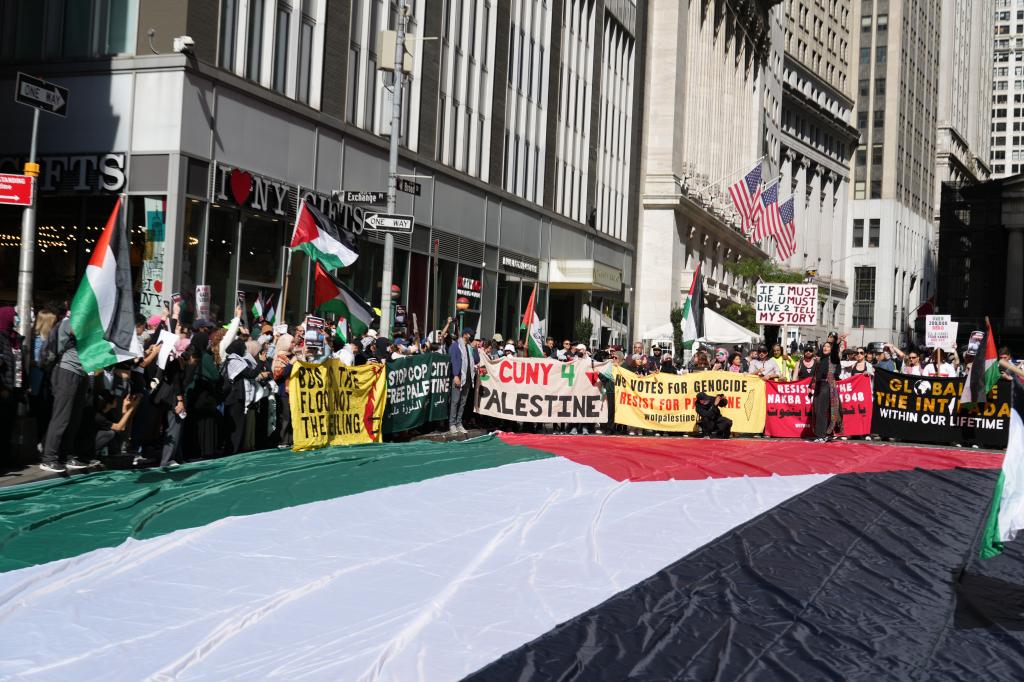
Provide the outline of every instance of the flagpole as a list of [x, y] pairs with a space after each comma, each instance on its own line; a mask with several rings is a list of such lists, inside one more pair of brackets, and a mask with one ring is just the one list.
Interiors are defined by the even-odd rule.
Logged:
[[287, 324], [285, 316], [286, 303], [292, 264], [292, 250], [286, 247], [287, 254], [286, 257], [286, 269], [281, 296], [279, 300], [279, 313], [275, 313], [275, 320], [280, 319], [282, 323]]
[[[704, 186], [696, 190], [696, 192], [700, 193], [717, 186], [734, 176], [745, 168], [751, 168], [752, 164], [744, 164], [744, 165], [730, 172], [715, 182]], [[765, 159], [768, 155], [763, 155], [756, 159], [753, 165], [756, 165]]]

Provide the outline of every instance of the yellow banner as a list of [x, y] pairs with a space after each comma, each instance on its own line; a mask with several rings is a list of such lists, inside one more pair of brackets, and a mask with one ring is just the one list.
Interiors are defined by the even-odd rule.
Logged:
[[352, 367], [346, 366], [337, 360], [329, 360], [323, 363], [294, 363], [288, 381], [289, 398], [295, 451], [309, 450], [334, 445], [347, 445], [376, 442], [381, 442], [381, 429], [387, 394], [385, 365], [371, 364]]
[[641, 377], [617, 366], [614, 370], [615, 388], [615, 423], [631, 427], [661, 431], [691, 432], [696, 430], [698, 420], [694, 404], [697, 394], [703, 392], [715, 396], [721, 394], [727, 398], [728, 406], [721, 408], [722, 415], [733, 421], [732, 432], [737, 433], [762, 433], [765, 425], [766, 393], [763, 379], [752, 375], [727, 372], [701, 372], [679, 375], [657, 373]]

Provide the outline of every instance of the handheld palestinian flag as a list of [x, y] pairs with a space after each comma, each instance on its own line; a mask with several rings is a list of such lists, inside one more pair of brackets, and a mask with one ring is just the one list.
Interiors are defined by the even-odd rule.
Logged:
[[268, 322], [272, 324], [276, 321], [276, 312], [273, 303], [274, 294], [269, 294], [264, 304], [265, 308], [265, 312], [264, 319]]
[[1019, 378], [1015, 377], [1012, 383], [1012, 394], [1008, 442], [1002, 468], [993, 495], [988, 518], [979, 554], [982, 559], [992, 558], [1003, 552], [1005, 542], [1013, 540], [1019, 530], [1024, 529], [1024, 389]]
[[544, 357], [543, 347], [544, 345], [542, 335], [540, 329], [541, 325], [535, 309], [537, 290], [537, 285], [535, 284], [526, 308], [521, 328], [527, 330], [527, 357], [531, 357], [540, 358]]
[[999, 380], [1000, 374], [998, 363], [998, 355], [990, 323], [986, 317], [986, 332], [984, 342], [984, 357], [978, 356], [972, 362], [969, 374], [963, 384], [960, 400], [961, 404], [976, 404], [985, 403], [988, 393]]
[[135, 321], [129, 246], [122, 198], [119, 197], [102, 233], [94, 247], [83, 278], [71, 304], [71, 327], [75, 337], [79, 358], [84, 370], [89, 373], [139, 356], [135, 342]]
[[350, 233], [342, 231], [311, 202], [307, 199], [300, 206], [297, 216], [290, 247], [305, 253], [313, 260], [323, 264], [327, 268], [332, 270], [350, 266], [359, 256], [353, 237]]
[[704, 335], [703, 319], [704, 315], [704, 298], [703, 283], [701, 273], [701, 265], [699, 262], [694, 273], [688, 295], [684, 302], [683, 311], [683, 348], [688, 350], [694, 348], [696, 341]]
[[[849, 442], [819, 447], [784, 441], [693, 441], [686, 449], [662, 439], [508, 434], [452, 443], [421, 441], [330, 448], [283, 457], [275, 450], [191, 463], [169, 472], [107, 471], [0, 489], [0, 642], [0, 679], [121, 680], [151, 679], [520, 680], [976, 679], [966, 671], [985, 670], [984, 680], [1019, 680], [1024, 632], [994, 624], [964, 625], [949, 571], [968, 554], [998, 471], [999, 457], [987, 453]], [[299, 395], [348, 405], [348, 394], [331, 396], [306, 387]], [[1020, 577], [1013, 546], [1006, 551], [1010, 580]], [[311, 419], [295, 429], [335, 428]]]
[[368, 330], [375, 316], [372, 308], [356, 294], [328, 271], [318, 262], [316, 266], [314, 294], [314, 307], [325, 312], [333, 313], [347, 320], [349, 330], [356, 335], [362, 335]]
[[348, 343], [348, 324], [346, 318], [339, 318], [335, 326], [335, 332], [337, 337], [344, 343]]
[[256, 300], [253, 305], [251, 309], [252, 314], [254, 319], [258, 319], [263, 317], [264, 311], [264, 303], [261, 290], [257, 296]]

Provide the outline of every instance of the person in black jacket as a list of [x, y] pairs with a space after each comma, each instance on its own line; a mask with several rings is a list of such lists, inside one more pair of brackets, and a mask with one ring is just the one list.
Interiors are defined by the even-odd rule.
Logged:
[[842, 415], [837, 384], [842, 370], [840, 359], [841, 346], [845, 349], [845, 336], [837, 336], [833, 333], [823, 345], [811, 379], [810, 394], [812, 398], [812, 424], [816, 442], [829, 442], [842, 432]]
[[245, 430], [245, 416], [247, 403], [246, 380], [252, 381], [260, 376], [255, 360], [249, 357], [244, 340], [237, 339], [227, 346], [227, 356], [224, 362], [222, 371], [227, 385], [224, 407], [228, 440], [226, 454], [236, 454], [240, 452]]
[[697, 396], [695, 407], [699, 419], [699, 423], [705, 437], [716, 437], [728, 439], [731, 434], [732, 420], [721, 414], [720, 407], [727, 404], [727, 399], [721, 394], [713, 397], [701, 391]]

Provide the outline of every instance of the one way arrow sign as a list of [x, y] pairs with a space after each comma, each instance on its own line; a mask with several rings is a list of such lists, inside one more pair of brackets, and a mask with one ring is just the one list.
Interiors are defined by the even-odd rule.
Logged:
[[414, 220], [413, 216], [381, 214], [371, 214], [365, 217], [364, 222], [367, 227], [382, 232], [389, 232], [403, 234], [409, 234], [413, 232], [414, 226]]
[[43, 111], [64, 117], [67, 113], [69, 91], [65, 88], [38, 78], [19, 72], [17, 77], [15, 97], [16, 102], [39, 109]]

